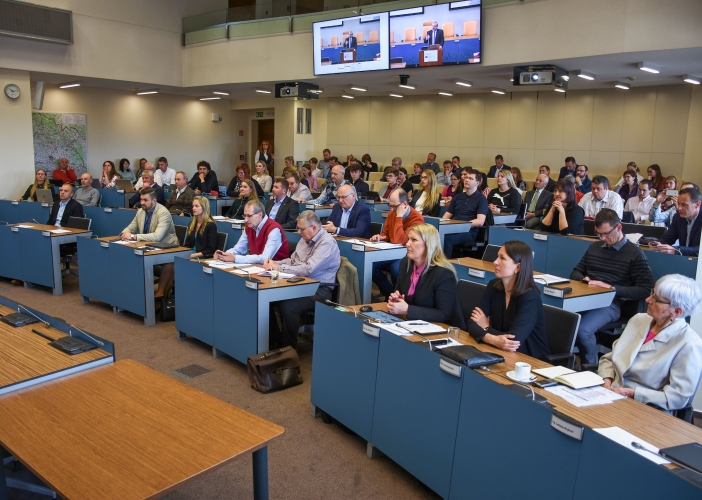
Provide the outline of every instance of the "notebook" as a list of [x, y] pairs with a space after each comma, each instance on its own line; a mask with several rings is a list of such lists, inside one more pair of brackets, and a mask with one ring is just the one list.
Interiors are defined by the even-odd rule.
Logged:
[[560, 383], [568, 386], [574, 389], [579, 389], [596, 386], [604, 384], [604, 380], [598, 375], [592, 372], [586, 371], [581, 372], [576, 372], [568, 374], [565, 374], [554, 377], [555, 380]]
[[37, 201], [41, 203], [52, 204], [53, 202], [53, 195], [51, 190], [49, 189], [37, 189], [36, 192]]

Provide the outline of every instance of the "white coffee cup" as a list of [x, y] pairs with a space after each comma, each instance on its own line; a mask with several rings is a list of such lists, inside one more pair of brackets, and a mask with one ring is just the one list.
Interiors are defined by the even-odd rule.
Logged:
[[531, 366], [530, 364], [523, 362], [515, 362], [514, 373], [516, 379], [523, 380], [527, 380], [530, 378]]

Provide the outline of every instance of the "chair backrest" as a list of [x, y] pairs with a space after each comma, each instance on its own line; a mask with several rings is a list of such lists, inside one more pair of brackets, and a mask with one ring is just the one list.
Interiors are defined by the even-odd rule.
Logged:
[[356, 33], [357, 43], [362, 43], [365, 41], [364, 38], [364, 32], [358, 32]]
[[520, 206], [517, 217], [517, 219], [524, 219], [526, 213], [527, 207], [526, 203], [521, 203]]
[[371, 236], [376, 235], [381, 233], [383, 229], [383, 224], [379, 222], [371, 222]]
[[404, 40], [407, 41], [411, 41], [415, 40], [416, 36], [416, 29], [414, 28], [406, 28], [405, 31], [404, 36]]
[[391, 30], [390, 33], [390, 43], [394, 43], [394, 30]]
[[369, 36], [369, 42], [373, 43], [374, 42], [378, 42], [379, 40], [378, 35], [378, 31], [373, 30], [375, 31], [370, 31]]
[[228, 233], [218, 232], [217, 235], [217, 242], [216, 249], [221, 251], [225, 251], [226, 247], [226, 243], [228, 238]]
[[464, 319], [466, 323], [469, 321], [473, 310], [478, 306], [486, 289], [486, 285], [466, 280], [459, 280], [457, 286], [457, 296], [460, 308]]
[[449, 23], [444, 23], [442, 24], [442, 28], [444, 32], [444, 37], [446, 38], [450, 37], [454, 37], [455, 33], [454, 28], [454, 23], [452, 22], [447, 22]]
[[332, 36], [330, 41], [330, 45], [332, 46], [336, 46], [338, 43], [338, 36]]
[[[426, 23], [423, 27], [422, 32], [422, 40], [426, 39], [428, 31], [430, 31], [432, 28], [431, 24], [427, 26]], [[427, 22], [426, 20], [425, 23]]]
[[544, 305], [544, 315], [546, 339], [552, 355], [564, 354], [568, 354], [572, 353], [575, 340], [581, 317], [580, 314], [571, 312], [554, 306]]
[[324, 40], [321, 36], [320, 38], [320, 46], [323, 47], [324, 47]]
[[463, 36], [465, 37], [469, 37], [467, 36], [473, 37], [477, 35], [478, 26], [478, 22], [476, 21], [465, 21], [463, 27]]
[[370, 172], [368, 175], [368, 179], [367, 179], [369, 183], [373, 182], [380, 181], [383, 175], [383, 172]]
[[179, 225], [175, 225], [175, 230], [178, 241], [178, 242], [181, 246], [185, 241], [185, 240], [187, 233], [187, 227], [185, 226]]
[[590, 236], [594, 236], [595, 234], [595, 224], [594, 220], [590, 219], [586, 219], [585, 221], [584, 219], [584, 234]]
[[373, 183], [373, 187], [372, 190], [379, 193], [385, 191], [385, 188], [387, 188], [388, 184], [387, 182], [376, 181]]
[[90, 230], [92, 220], [89, 218], [73, 217], [73, 216], [68, 219], [67, 227], [73, 228], [75, 229]]
[[298, 241], [293, 241], [289, 239], [288, 238], [288, 242], [289, 254], [291, 255], [295, 252]]

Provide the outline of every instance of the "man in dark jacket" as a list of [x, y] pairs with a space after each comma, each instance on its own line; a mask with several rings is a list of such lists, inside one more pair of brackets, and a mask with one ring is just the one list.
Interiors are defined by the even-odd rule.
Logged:
[[271, 190], [272, 195], [266, 204], [265, 211], [268, 216], [283, 227], [283, 229], [296, 229], [297, 219], [299, 213], [299, 203], [288, 196], [289, 184], [287, 180], [280, 178], [276, 178]]
[[53, 204], [50, 216], [46, 224], [49, 225], [66, 226], [70, 217], [84, 217], [83, 206], [78, 202], [72, 198], [73, 194], [73, 186], [70, 184], [63, 184], [60, 189], [59, 200]]

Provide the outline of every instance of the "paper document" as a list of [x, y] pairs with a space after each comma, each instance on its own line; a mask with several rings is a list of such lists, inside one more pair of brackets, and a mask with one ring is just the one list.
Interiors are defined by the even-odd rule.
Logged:
[[626, 238], [630, 241], [636, 245], [642, 236], [643, 238], [643, 234], [639, 233], [627, 233], [629, 234], [625, 234]]
[[568, 374], [555, 376], [554, 379], [560, 383], [568, 386], [574, 389], [581, 389], [596, 386], [600, 386], [604, 383], [604, 379], [594, 372], [586, 371], [576, 372]]
[[228, 219], [224, 216], [218, 215], [214, 215], [216, 216], [212, 216], [212, 219], [217, 220], [224, 220]]
[[563, 399], [577, 407], [584, 407], [596, 405], [607, 404], [625, 397], [602, 387], [594, 387], [576, 390], [560, 385], [546, 388], [545, 390]]
[[[657, 457], [659, 450], [658, 448], [634, 435], [616, 426], [615, 427], [603, 428], [595, 428], [594, 431], [606, 437], [631, 450], [659, 465], [669, 464], [670, 462], [662, 457]], [[640, 450], [635, 448], [630, 444], [633, 442], [637, 442], [649, 451]]]
[[122, 240], [114, 240], [116, 241], [112, 241], [109, 243], [114, 244], [127, 245], [132, 243], [134, 242]]
[[51, 230], [50, 232], [56, 234], [69, 233], [72, 231], [65, 229], [53, 229], [55, 230]]
[[412, 334], [411, 332], [399, 327], [392, 323], [374, 323], [373, 326], [377, 326], [394, 334], [400, 336], [411, 336]]
[[[295, 274], [289, 273], [279, 272], [279, 279], [287, 279], [291, 278], [295, 276]], [[258, 273], [259, 276], [269, 277], [271, 276], [270, 271], [265, 271], [261, 273]]]
[[440, 218], [440, 222], [446, 222], [451, 220], [452, 219], [444, 218]]
[[34, 228], [34, 226], [22, 224], [19, 224], [14, 227], [23, 228]]
[[221, 269], [227, 269], [236, 268], [237, 264], [229, 262], [219, 261], [211, 261], [206, 264], [210, 267]]
[[422, 335], [445, 332], [447, 330], [440, 326], [434, 324], [419, 320], [412, 321], [408, 321], [396, 323], [398, 327], [406, 329], [411, 332], [416, 332]]
[[376, 243], [369, 243], [365, 245], [370, 248], [383, 249], [402, 248], [405, 246], [400, 244], [395, 244], [384, 242], [380, 242]]
[[239, 269], [235, 271], [234, 272], [234, 273], [242, 275], [257, 274], [265, 271], [265, 269], [261, 267], [253, 266], [252, 266], [245, 269]]
[[531, 370], [535, 373], [544, 377], [549, 378], [554, 378], [558, 376], [573, 373], [575, 371], [562, 366], [555, 366], [547, 368], [537, 369]]
[[534, 280], [541, 283], [548, 285], [564, 283], [569, 283], [570, 281], [569, 279], [548, 274], [539, 274], [534, 276]]

